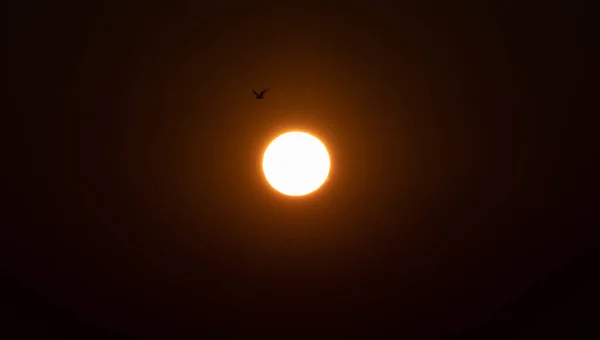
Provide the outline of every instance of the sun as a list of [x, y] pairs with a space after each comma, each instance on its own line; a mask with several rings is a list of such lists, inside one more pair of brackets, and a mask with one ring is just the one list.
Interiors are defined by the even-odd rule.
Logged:
[[321, 187], [328, 177], [330, 169], [330, 159], [329, 154], [324, 144], [317, 138], [307, 133], [294, 131], [285, 133], [274, 139], [269, 145], [264, 153], [262, 165], [267, 182], [275, 189], [281, 193], [290, 196], [301, 196], [306, 195], [316, 190]]

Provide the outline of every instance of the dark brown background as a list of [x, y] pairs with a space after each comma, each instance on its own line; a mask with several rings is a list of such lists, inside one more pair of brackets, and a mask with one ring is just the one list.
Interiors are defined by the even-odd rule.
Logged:
[[[403, 335], [418, 339], [451, 336], [506, 339], [515, 334], [571, 334], [591, 326], [592, 254], [598, 245], [593, 233], [596, 190], [592, 167], [597, 151], [585, 84], [590, 81], [587, 24], [580, 7], [526, 2], [413, 4], [384, 1], [347, 1], [342, 4], [294, 2], [185, 2], [96, 4], [58, 1], [43, 3], [8, 1], [7, 69], [5, 167], [9, 202], [1, 239], [7, 313], [32, 329], [87, 338], [93, 335], [175, 338], [216, 332], [251, 335], [255, 331], [281, 331], [280, 339], [291, 335], [324, 336], [324, 331]], [[312, 196], [293, 199], [282, 197], [269, 188], [260, 171], [260, 157], [269, 140], [287, 129], [304, 129], [324, 140], [332, 156], [332, 173], [326, 185]], [[263, 101], [256, 101], [251, 91], [271, 87]]]

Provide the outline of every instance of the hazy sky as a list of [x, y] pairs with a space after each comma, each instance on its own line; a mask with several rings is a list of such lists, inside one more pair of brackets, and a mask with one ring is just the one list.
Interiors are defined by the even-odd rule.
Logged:
[[[592, 172], [587, 148], [593, 135], [584, 132], [576, 106], [581, 93], [569, 85], [585, 80], [584, 63], [589, 59], [569, 8], [521, 3], [516, 6], [483, 3], [412, 4], [389, 1], [350, 1], [343, 4], [295, 2], [167, 2], [141, 5], [58, 2], [9, 4], [8, 96], [15, 128], [9, 130], [10, 185], [16, 224], [3, 239], [7, 272], [92, 323], [137, 334], [202, 329], [202, 324], [224, 324], [233, 330], [273, 325], [288, 329], [297, 323], [307, 330], [362, 325], [366, 328], [400, 327], [399, 333], [428, 336], [468, 329], [523, 294], [542, 276], [590, 239], [585, 222], [573, 223], [573, 216], [591, 216], [591, 206], [582, 185], [583, 173]], [[271, 139], [288, 129], [302, 129], [323, 139], [332, 156], [330, 181], [316, 193], [300, 200], [282, 197], [269, 188], [259, 168], [263, 150]], [[256, 101], [251, 91], [269, 87], [265, 100]]]

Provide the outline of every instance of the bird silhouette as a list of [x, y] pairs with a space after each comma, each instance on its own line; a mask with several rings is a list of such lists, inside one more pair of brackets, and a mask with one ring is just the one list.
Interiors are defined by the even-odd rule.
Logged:
[[259, 93], [257, 93], [257, 92], [253, 90], [254, 95], [255, 93], [256, 99], [264, 99], [264, 95], [265, 93], [268, 89], [268, 88], [264, 90]]

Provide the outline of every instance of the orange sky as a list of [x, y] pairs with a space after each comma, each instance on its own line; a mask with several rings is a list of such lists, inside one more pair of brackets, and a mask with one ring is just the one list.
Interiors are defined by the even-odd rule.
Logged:
[[[593, 214], [583, 174], [591, 171], [592, 124], [583, 124], [583, 92], [574, 86], [590, 76], [584, 65], [590, 59], [577, 26], [569, 24], [576, 16], [568, 6], [479, 2], [432, 4], [384, 1], [312, 2], [227, 2], [170, 1], [159, 4], [89, 4], [84, 2], [10, 3], [7, 46], [8, 111], [8, 164], [13, 225], [0, 240], [8, 272], [94, 322], [151, 335], [162, 324], [167, 335], [171, 329], [195, 329], [200, 313], [216, 323], [231, 317], [241, 324], [305, 321], [305, 325], [348, 325], [363, 319], [381, 327], [402, 323], [407, 335], [423, 331], [435, 338], [444, 330], [467, 329], [520, 295], [590, 238], [585, 220]], [[261, 155], [272, 138], [289, 129], [303, 129], [321, 139], [328, 147], [333, 165], [328, 184], [308, 199], [292, 200], [269, 189], [260, 168]], [[269, 87], [265, 100], [255, 100], [252, 91]]]

